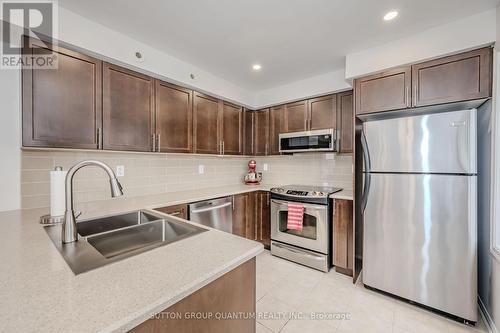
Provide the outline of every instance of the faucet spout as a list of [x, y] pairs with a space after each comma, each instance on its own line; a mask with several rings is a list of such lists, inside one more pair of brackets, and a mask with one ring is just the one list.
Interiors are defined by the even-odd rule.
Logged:
[[118, 197], [123, 195], [123, 190], [121, 185], [117, 179], [115, 174], [111, 168], [105, 163], [95, 160], [85, 160], [76, 164], [68, 170], [65, 182], [66, 196], [65, 200], [66, 204], [66, 208], [65, 217], [62, 226], [62, 243], [69, 243], [77, 241], [78, 239], [76, 224], [76, 220], [73, 203], [73, 177], [77, 171], [86, 166], [97, 166], [102, 168], [107, 174], [109, 178], [112, 197]]

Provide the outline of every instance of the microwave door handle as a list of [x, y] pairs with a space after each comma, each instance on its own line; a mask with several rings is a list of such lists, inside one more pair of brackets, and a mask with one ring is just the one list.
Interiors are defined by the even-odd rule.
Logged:
[[371, 183], [371, 177], [370, 173], [371, 167], [370, 158], [367, 141], [364, 132], [361, 132], [361, 142], [363, 153], [364, 171], [363, 169], [364, 178], [364, 182], [361, 199], [362, 208], [363, 213], [366, 207]]

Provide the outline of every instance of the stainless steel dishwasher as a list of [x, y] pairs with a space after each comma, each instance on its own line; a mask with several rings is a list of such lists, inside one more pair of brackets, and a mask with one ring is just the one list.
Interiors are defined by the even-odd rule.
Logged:
[[216, 199], [198, 202], [189, 204], [189, 220], [210, 227], [227, 232], [232, 233], [232, 200], [230, 196]]

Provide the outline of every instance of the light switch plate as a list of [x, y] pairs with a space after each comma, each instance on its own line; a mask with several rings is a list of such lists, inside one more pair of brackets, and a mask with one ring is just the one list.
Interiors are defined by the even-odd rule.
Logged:
[[266, 163], [264, 163], [263, 166], [263, 170], [265, 171], [269, 171], [269, 165]]
[[204, 174], [204, 165], [198, 165], [198, 173], [200, 174]]
[[116, 176], [119, 177], [123, 177], [125, 174], [125, 169], [123, 165], [118, 165], [116, 168]]
[[325, 153], [325, 159], [328, 160], [334, 160], [335, 158], [335, 154], [331, 153], [327, 153], [326, 155]]

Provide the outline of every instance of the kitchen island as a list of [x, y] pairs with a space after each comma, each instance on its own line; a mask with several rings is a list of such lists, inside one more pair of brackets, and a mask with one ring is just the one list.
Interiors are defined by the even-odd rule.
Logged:
[[[250, 289], [245, 293], [252, 296], [253, 311], [255, 308], [255, 257], [263, 250], [263, 246], [259, 243], [213, 229], [182, 240], [79, 275], [74, 275], [38, 221], [38, 217], [46, 213], [47, 209], [6, 211], [0, 214], [0, 261], [2, 265], [0, 272], [0, 331], [11, 332], [127, 332], [156, 315], [191, 296], [201, 293], [227, 274], [240, 275], [242, 271], [251, 276], [241, 282]], [[231, 294], [231, 285], [227, 284], [225, 291]], [[235, 292], [241, 292], [241, 287], [236, 285]], [[109, 208], [100, 215], [110, 213]]]

